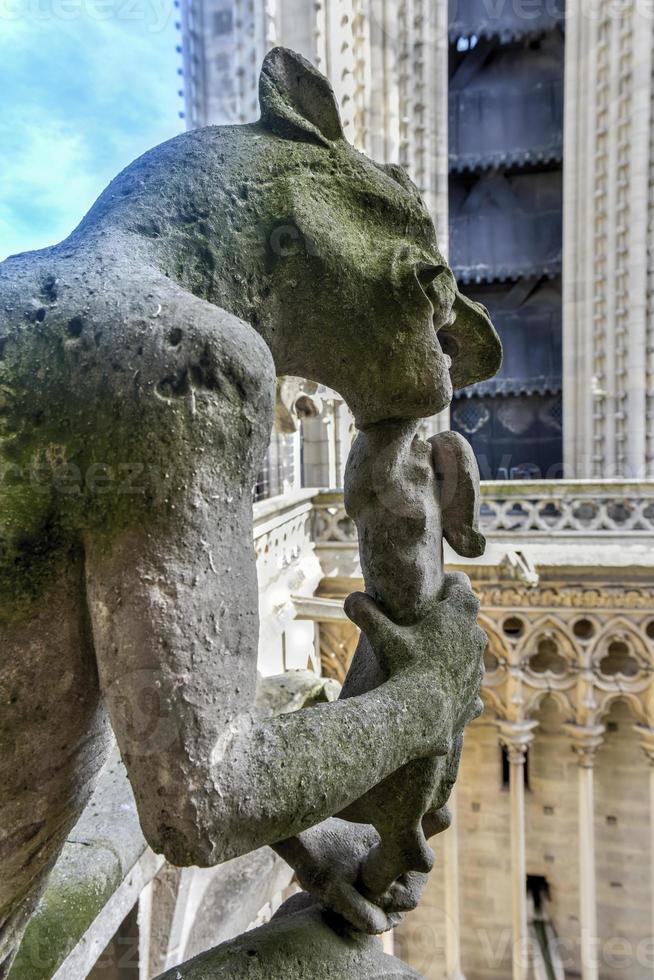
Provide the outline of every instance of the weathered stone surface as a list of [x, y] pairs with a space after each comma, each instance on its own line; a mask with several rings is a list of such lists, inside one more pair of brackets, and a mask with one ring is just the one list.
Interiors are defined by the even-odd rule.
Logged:
[[336, 700], [340, 692], [340, 686], [334, 680], [320, 677], [308, 670], [291, 670], [284, 674], [261, 678], [258, 683], [256, 694], [256, 710], [259, 717], [274, 716], [299, 710], [314, 704], [330, 702]]
[[[350, 605], [389, 677], [377, 690], [274, 719], [256, 717], [257, 598], [250, 490], [270, 433], [276, 374], [303, 376], [341, 392], [362, 428], [434, 414], [448, 403], [453, 387], [494, 373], [500, 346], [483, 309], [464, 302], [438, 249], [433, 225], [416, 189], [398, 168], [375, 165], [343, 140], [334, 94], [324, 77], [298, 56], [279, 48], [268, 55], [261, 74], [261, 123], [187, 133], [142, 156], [111, 183], [70, 238], [53, 248], [10, 258], [0, 266], [0, 681], [3, 703], [0, 760], [7, 874], [0, 885], [0, 975], [6, 969], [20, 929], [16, 923], [35, 895], [89, 794], [107, 751], [106, 707], [130, 777], [147, 841], [176, 864], [212, 864], [299, 833], [349, 806], [413, 759], [450, 753], [469, 708], [480, 653], [469, 596], [460, 584], [444, 602], [427, 597], [422, 618], [399, 627], [376, 607]], [[318, 896], [335, 894], [330, 876], [308, 874]], [[362, 897], [353, 886], [344, 913], [360, 923]], [[423, 568], [429, 593], [441, 573]], [[379, 547], [392, 552], [402, 541], [389, 538]], [[371, 931], [379, 909], [365, 907]], [[319, 858], [330, 865], [329, 836]]]
[[477, 557], [483, 555], [486, 542], [479, 530], [480, 498], [478, 466], [471, 447], [459, 433], [443, 432], [431, 438], [432, 459], [438, 486], [444, 537], [457, 554], [466, 557]]
[[116, 751], [104, 769], [99, 784], [85, 812], [71, 832], [25, 934], [20, 950], [10, 971], [10, 980], [49, 980], [92, 923], [147, 848], [140, 829], [130, 786]]
[[[444, 754], [412, 762], [380, 783], [340, 814], [350, 819], [373, 824], [382, 838], [365, 860], [361, 878], [369, 896], [382, 896], [395, 880], [409, 872], [428, 873], [434, 860], [425, 838], [448, 827], [449, 819], [445, 806], [456, 777], [464, 725], [482, 709], [478, 694], [482, 671], [479, 655], [487, 642], [482, 630], [469, 622], [479, 606], [464, 575], [444, 576], [442, 551], [443, 523], [448, 526], [448, 540], [466, 549], [483, 547], [484, 540], [478, 531], [478, 476], [474, 459], [452, 432], [434, 437], [429, 445], [416, 437], [417, 423], [393, 423], [378, 425], [359, 434], [348, 459], [345, 482], [345, 506], [357, 525], [362, 568], [367, 594], [352, 594], [345, 605], [349, 616], [364, 630], [341, 696], [346, 698], [380, 686], [393, 671], [389, 656], [395, 643], [401, 644], [403, 628], [416, 624], [427, 633], [442, 636], [439, 617], [446, 601], [453, 598], [459, 615], [458, 628], [448, 631], [448, 641], [437, 651], [430, 649], [430, 658], [456, 665], [457, 684], [467, 677], [468, 703], [447, 699], [449, 706], [459, 712], [452, 719], [453, 738]], [[425, 882], [414, 877], [406, 882], [413, 891]], [[470, 651], [467, 663], [453, 653], [454, 649]], [[384, 612], [398, 625], [390, 630]], [[447, 690], [447, 682], [439, 678], [439, 688]]]
[[297, 896], [288, 902], [269, 923], [161, 975], [160, 980], [254, 980], [342, 980], [359, 977], [369, 980], [395, 980], [420, 977], [413, 969], [395, 958], [384, 954], [379, 940], [351, 931], [335, 931], [316, 904], [306, 905], [306, 896]]
[[225, 863], [216, 869], [196, 915], [185, 949], [185, 958], [189, 958], [218, 944], [230, 940], [248, 929], [257, 918], [268, 901], [289, 885], [293, 872], [268, 846]]

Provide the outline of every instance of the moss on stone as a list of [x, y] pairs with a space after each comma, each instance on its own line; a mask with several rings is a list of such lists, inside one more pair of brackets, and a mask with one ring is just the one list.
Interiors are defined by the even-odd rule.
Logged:
[[68, 844], [36, 913], [31, 920], [9, 974], [8, 980], [48, 980], [83, 936], [121, 883], [123, 875], [120, 863], [113, 852], [97, 846], [81, 844]]

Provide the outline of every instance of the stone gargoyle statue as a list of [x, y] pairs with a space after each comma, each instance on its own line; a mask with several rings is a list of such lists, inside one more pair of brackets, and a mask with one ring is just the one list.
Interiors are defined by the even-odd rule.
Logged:
[[[280, 919], [284, 936], [318, 917], [327, 960], [310, 968], [284, 965], [284, 941], [261, 977], [416, 975], [396, 961], [360, 943], [350, 967], [330, 967], [323, 915], [335, 917], [366, 944], [417, 902], [431, 858], [425, 839], [447, 823], [444, 807], [456, 770], [461, 730], [477, 712], [484, 635], [475, 624], [477, 604], [464, 578], [442, 575], [442, 534], [463, 553], [477, 554], [475, 474], [468, 453], [451, 434], [427, 444], [416, 439], [417, 421], [446, 407], [455, 388], [491, 375], [499, 366], [499, 344], [485, 310], [460, 295], [418, 192], [399, 167], [376, 165], [346, 142], [330, 83], [303, 58], [279, 47], [266, 56], [260, 79], [261, 120], [252, 126], [212, 127], [180, 135], [137, 160], [112, 182], [69, 238], [55, 247], [10, 257], [0, 267], [0, 978], [6, 975], [24, 927], [67, 835], [87, 802], [115, 732], [134, 791], [143, 831], [152, 848], [177, 865], [212, 865], [269, 843], [289, 861], [310, 898]], [[251, 489], [271, 431], [276, 375], [296, 375], [337, 390], [352, 409], [359, 433], [348, 470], [347, 506], [359, 526], [366, 592], [348, 599], [347, 613], [365, 631], [340, 701], [264, 720], [254, 714], [258, 628]], [[229, 971], [215, 975], [240, 976], [236, 953]], [[378, 965], [357, 972], [360, 955]]]

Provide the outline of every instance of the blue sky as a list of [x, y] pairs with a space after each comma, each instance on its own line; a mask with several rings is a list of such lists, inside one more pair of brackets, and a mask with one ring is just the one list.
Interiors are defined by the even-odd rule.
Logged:
[[174, 47], [180, 43], [173, 0], [0, 0], [0, 260], [9, 254], [52, 244], [64, 238], [75, 226], [110, 179], [141, 152], [181, 131], [183, 123], [178, 114], [183, 105], [177, 93], [183, 80], [176, 73], [182, 62]]

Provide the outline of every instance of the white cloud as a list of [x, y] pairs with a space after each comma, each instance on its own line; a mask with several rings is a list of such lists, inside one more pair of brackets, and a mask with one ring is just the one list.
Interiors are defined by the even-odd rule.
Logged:
[[81, 135], [64, 131], [58, 121], [53, 121], [35, 111], [22, 119], [13, 118], [12, 134], [15, 150], [2, 161], [2, 191], [0, 197], [0, 256], [4, 254], [6, 244], [13, 251], [37, 248], [56, 242], [69, 233], [91, 204], [101, 189], [91, 169], [86, 146]]
[[[70, 232], [112, 177], [140, 153], [180, 131], [177, 66], [180, 58], [174, 51], [178, 38], [174, 29], [172, 0], [0, 0], [0, 256], [53, 243]], [[8, 3], [23, 5], [25, 15], [18, 30], [10, 19], [11, 35], [6, 34], [2, 13]]]

